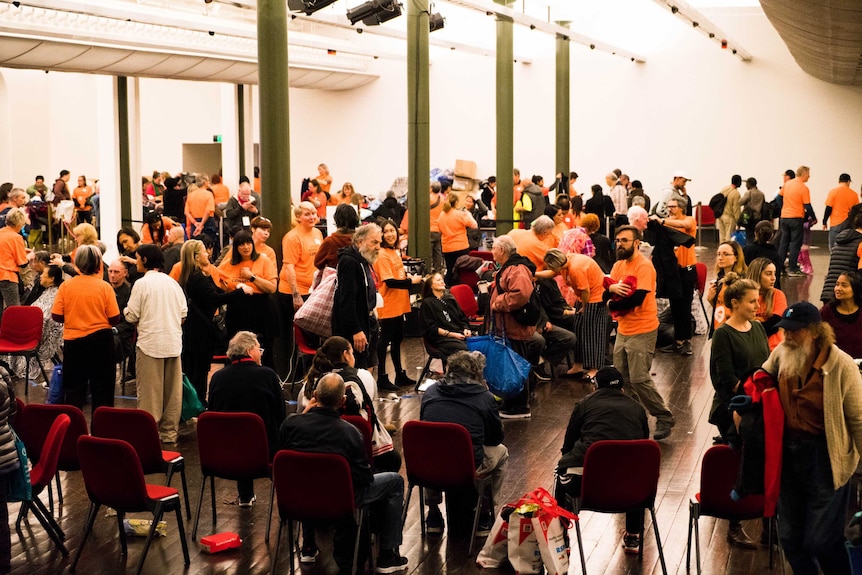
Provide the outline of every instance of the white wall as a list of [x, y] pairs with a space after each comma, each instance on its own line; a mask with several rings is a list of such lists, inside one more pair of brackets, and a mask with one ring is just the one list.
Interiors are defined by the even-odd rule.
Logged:
[[[642, 65], [575, 45], [572, 49], [572, 168], [580, 173], [579, 191], [604, 181], [604, 174], [616, 167], [643, 181], [648, 193], [658, 194], [676, 168], [686, 170], [693, 179], [689, 188], [695, 199], [705, 201], [728, 181], [732, 174], [757, 177], [766, 192], [776, 189], [783, 171], [803, 163], [812, 167], [811, 187], [817, 212], [840, 172], [848, 172], [862, 183], [862, 88], [827, 84], [802, 73], [764, 16], [744, 9], [709, 13], [755, 56], [752, 62], [744, 63], [652, 4], [643, 20], [604, 28], [624, 46], [647, 56]], [[407, 175], [406, 62], [380, 58], [371, 67], [380, 79], [356, 90], [342, 92], [290, 89], [292, 191], [297, 194], [301, 178], [315, 174], [319, 162], [328, 163], [336, 187], [348, 179], [367, 196], [385, 192], [395, 177]], [[11, 133], [10, 169], [0, 179], [28, 185], [37, 172], [52, 178], [61, 168], [93, 176], [97, 169], [95, 84], [92, 76], [3, 69], [11, 119], [0, 131]], [[481, 178], [495, 173], [494, 58], [431, 48], [431, 167], [450, 168], [457, 157], [476, 160]], [[223, 112], [235, 103], [221, 84], [141, 79], [141, 171], [181, 169], [181, 143], [209, 143], [214, 134], [236, 134]], [[542, 174], [548, 181], [554, 173], [554, 39], [516, 27], [515, 53], [530, 55], [531, 64], [515, 64], [516, 128], [514, 160], [523, 175]], [[461, 40], [493, 44], [494, 18], [484, 18]], [[637, 39], [632, 31], [640, 24], [644, 39]], [[256, 131], [259, 121], [256, 103], [252, 115]], [[445, 33], [459, 30], [449, 24]]]

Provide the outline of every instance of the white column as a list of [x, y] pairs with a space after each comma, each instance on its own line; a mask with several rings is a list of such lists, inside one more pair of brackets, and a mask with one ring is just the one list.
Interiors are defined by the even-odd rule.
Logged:
[[116, 78], [112, 76], [95, 75], [97, 107], [96, 137], [98, 144], [98, 171], [100, 195], [99, 203], [100, 213], [100, 231], [102, 240], [108, 248], [108, 259], [112, 258], [116, 252], [115, 241], [116, 235], [121, 225], [120, 194], [120, 175], [118, 151], [118, 115]]
[[140, 99], [140, 86], [138, 77], [128, 77], [127, 82], [128, 91], [129, 139], [129, 175], [132, 193], [132, 223], [126, 222], [125, 225], [132, 225], [136, 230], [140, 229], [143, 212], [141, 199], [142, 187], [142, 178], [144, 174], [141, 169], [141, 122]]
[[221, 162], [223, 178], [223, 183], [229, 187], [232, 193], [236, 192], [240, 174], [239, 159], [239, 137], [237, 117], [237, 109], [236, 86], [232, 84], [220, 84], [220, 132], [222, 136], [221, 149]]

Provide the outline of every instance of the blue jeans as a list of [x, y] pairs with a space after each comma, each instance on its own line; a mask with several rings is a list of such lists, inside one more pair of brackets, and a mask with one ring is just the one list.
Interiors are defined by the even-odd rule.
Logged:
[[817, 575], [818, 567], [829, 575], [850, 573], [849, 559], [844, 545], [844, 531], [849, 494], [848, 483], [834, 491], [831, 467], [825, 437], [796, 440], [785, 437], [778, 513], [780, 542], [795, 575]]
[[793, 272], [800, 272], [798, 258], [802, 243], [803, 224], [804, 218], [781, 218], [780, 223], [781, 235], [778, 254], [782, 262], [788, 257], [788, 271]]

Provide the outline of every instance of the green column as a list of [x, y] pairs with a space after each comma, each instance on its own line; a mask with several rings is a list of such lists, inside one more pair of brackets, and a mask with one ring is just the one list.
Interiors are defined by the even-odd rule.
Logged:
[[130, 167], [129, 122], [128, 78], [120, 75], [117, 79], [118, 132], [119, 178], [121, 214], [121, 225], [130, 225], [132, 221], [132, 197]]
[[429, 0], [407, 0], [407, 76], [408, 128], [408, 249], [409, 255], [429, 260], [431, 254], [430, 241], [429, 194], [430, 148], [429, 63]]
[[[556, 110], [555, 126], [556, 132], [555, 161], [555, 168], [558, 173], [568, 174], [570, 161], [570, 42], [568, 37], [558, 34], [556, 38], [556, 96], [555, 100]], [[557, 22], [562, 26], [568, 26], [569, 22]]]
[[[514, 132], [514, 109], [513, 74], [514, 62], [513, 39], [513, 21], [509, 16], [496, 15], [496, 136], [497, 220], [496, 231], [497, 235], [505, 234], [512, 229], [513, 207], [513, 177], [514, 161], [513, 154]], [[511, 0], [494, 0], [498, 4], [506, 6], [511, 5]]]
[[261, 187], [263, 191], [262, 211], [273, 223], [272, 235], [280, 246], [283, 235], [290, 229], [291, 198], [290, 191], [289, 117], [288, 94], [287, 9], [285, 0], [257, 0], [258, 59], [260, 124]]

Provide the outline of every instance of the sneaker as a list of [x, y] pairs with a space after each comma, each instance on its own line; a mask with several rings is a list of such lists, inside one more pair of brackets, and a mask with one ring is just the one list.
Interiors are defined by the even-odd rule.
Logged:
[[397, 386], [390, 382], [388, 375], [384, 374], [379, 376], [377, 384], [378, 391], [381, 395], [385, 393], [396, 393], [400, 390]]
[[532, 372], [537, 381], [551, 381], [551, 376], [547, 374], [545, 366], [537, 366], [532, 368]]
[[660, 348], [663, 353], [680, 353], [682, 348], [682, 344], [676, 344], [675, 342], [667, 346]]
[[401, 556], [397, 550], [381, 550], [379, 554], [375, 571], [378, 573], [385, 574], [392, 573], [404, 570], [407, 568], [408, 562], [407, 558]]
[[674, 425], [673, 421], [670, 423], [664, 422], [658, 422], [653, 436], [653, 440], [659, 441], [667, 438], [671, 434], [671, 430]]
[[623, 545], [624, 553], [629, 554], [639, 554], [640, 548], [640, 534], [632, 534], [625, 531], [623, 539]]
[[304, 563], [307, 564], [311, 563], [315, 563], [317, 557], [319, 553], [317, 547], [311, 544], [304, 544], [300, 551], [300, 563]]
[[429, 506], [427, 515], [425, 521], [426, 532], [429, 534], [442, 534], [444, 531], [445, 523], [442, 514], [437, 506]]
[[531, 419], [531, 412], [529, 407], [514, 407], [507, 409], [500, 409], [499, 414], [502, 419]]
[[415, 387], [417, 383], [415, 380], [410, 379], [407, 375], [405, 371], [397, 372], [394, 384], [399, 387]]
[[692, 346], [690, 341], [686, 341], [679, 347], [679, 353], [682, 355], [689, 356], [693, 355]]
[[727, 536], [727, 540], [730, 544], [749, 549], [756, 549], [757, 545], [748, 535], [743, 529], [741, 523], [731, 524], [728, 530]]
[[256, 496], [252, 496], [251, 500], [245, 501], [239, 498], [238, 505], [241, 508], [251, 508], [253, 507], [256, 500]]
[[788, 270], [787, 272], [787, 276], [790, 277], [807, 277], [805, 273], [800, 270]]

